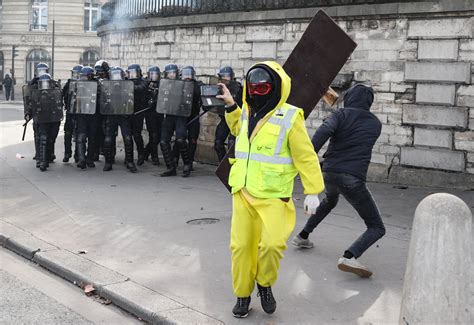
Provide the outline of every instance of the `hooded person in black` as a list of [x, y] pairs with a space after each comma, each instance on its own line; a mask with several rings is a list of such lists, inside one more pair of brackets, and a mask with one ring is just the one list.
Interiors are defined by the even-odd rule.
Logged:
[[338, 268], [343, 271], [355, 273], [361, 277], [370, 277], [373, 273], [356, 260], [372, 245], [385, 234], [385, 228], [374, 200], [365, 183], [373, 147], [381, 132], [381, 123], [378, 119], [370, 110], [374, 97], [373, 88], [362, 84], [357, 84], [346, 92], [344, 99], [344, 107], [332, 113], [323, 123], [314, 134], [312, 142], [317, 153], [330, 138], [330, 141], [322, 165], [326, 190], [326, 196], [322, 201], [315, 214], [310, 217], [302, 231], [293, 239], [292, 244], [302, 248], [312, 248], [313, 244], [307, 237], [337, 204], [340, 193], [354, 207], [367, 226], [367, 230], [345, 251], [343, 257], [339, 259]]

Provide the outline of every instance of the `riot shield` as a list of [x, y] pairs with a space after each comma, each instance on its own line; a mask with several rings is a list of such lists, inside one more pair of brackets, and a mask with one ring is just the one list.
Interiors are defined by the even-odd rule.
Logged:
[[70, 84], [70, 102], [69, 113], [76, 114], [83, 114], [92, 115], [96, 113], [97, 99], [97, 82], [93, 81], [76, 81]]
[[33, 89], [32, 92], [33, 118], [36, 123], [43, 123], [58, 122], [62, 120], [63, 116], [63, 104], [61, 90], [58, 88], [54, 89]]
[[194, 87], [194, 83], [178, 80], [163, 79], [160, 82], [157, 101], [156, 112], [163, 114], [187, 117], [191, 116]]
[[22, 88], [23, 97], [24, 109], [24, 114], [26, 115], [27, 113], [31, 114], [32, 113], [33, 105], [32, 92], [34, 88], [33, 86], [29, 85], [24, 85]]
[[100, 113], [104, 115], [130, 115], [134, 113], [134, 85], [132, 80], [103, 80], [101, 83], [101, 93], [99, 103], [100, 109]]
[[77, 81], [75, 81], [71, 80], [69, 84], [67, 96], [66, 95], [67, 102], [66, 109], [68, 113], [73, 113], [73, 109], [75, 105], [76, 99], [76, 95], [75, 97], [77, 85]]

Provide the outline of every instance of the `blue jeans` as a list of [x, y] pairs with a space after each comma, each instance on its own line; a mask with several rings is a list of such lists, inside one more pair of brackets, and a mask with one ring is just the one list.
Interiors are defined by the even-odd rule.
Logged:
[[325, 197], [317, 209], [315, 214], [310, 217], [304, 228], [307, 233], [311, 233], [317, 226], [330, 212], [337, 204], [340, 194], [352, 205], [366, 224], [367, 229], [347, 250], [356, 258], [360, 257], [366, 250], [385, 234], [385, 228], [381, 218], [380, 213], [372, 196], [366, 185], [365, 181], [349, 174], [342, 173], [324, 172], [325, 190]]

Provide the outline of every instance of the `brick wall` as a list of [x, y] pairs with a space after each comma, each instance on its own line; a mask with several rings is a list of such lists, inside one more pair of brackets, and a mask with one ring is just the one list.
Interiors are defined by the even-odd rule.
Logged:
[[[424, 185], [446, 185], [471, 188], [474, 180], [474, 88], [472, 84], [474, 49], [473, 31], [474, 27], [474, 5], [468, 1], [432, 1], [424, 3], [394, 3], [377, 5], [351, 6], [330, 7], [326, 10], [359, 45], [341, 72], [353, 76], [354, 81], [370, 81], [377, 93], [372, 110], [383, 123], [382, 133], [374, 148], [369, 176], [373, 180]], [[100, 28], [102, 55], [114, 64], [125, 66], [135, 62], [145, 66], [156, 64], [162, 67], [171, 61], [181, 65], [192, 64], [205, 82], [207, 75], [214, 75], [220, 66], [232, 65], [240, 79], [253, 63], [268, 59], [283, 63], [300, 38], [317, 8], [291, 10], [161, 18], [136, 19], [126, 22], [110, 23]], [[216, 162], [212, 146], [215, 127], [219, 119], [209, 113], [201, 121], [199, 156], [203, 162]], [[306, 121], [310, 136], [332, 109], [320, 103]]]

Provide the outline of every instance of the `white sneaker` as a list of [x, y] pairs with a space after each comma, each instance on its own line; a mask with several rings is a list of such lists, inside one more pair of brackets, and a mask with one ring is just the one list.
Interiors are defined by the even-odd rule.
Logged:
[[346, 272], [354, 273], [355, 274], [362, 278], [366, 278], [371, 277], [372, 273], [369, 269], [364, 266], [357, 260], [353, 257], [350, 259], [343, 257], [341, 257], [338, 262], [338, 266], [339, 270]]
[[296, 235], [291, 242], [294, 246], [301, 248], [313, 248], [314, 245], [313, 244], [309, 239], [303, 239], [300, 235]]

